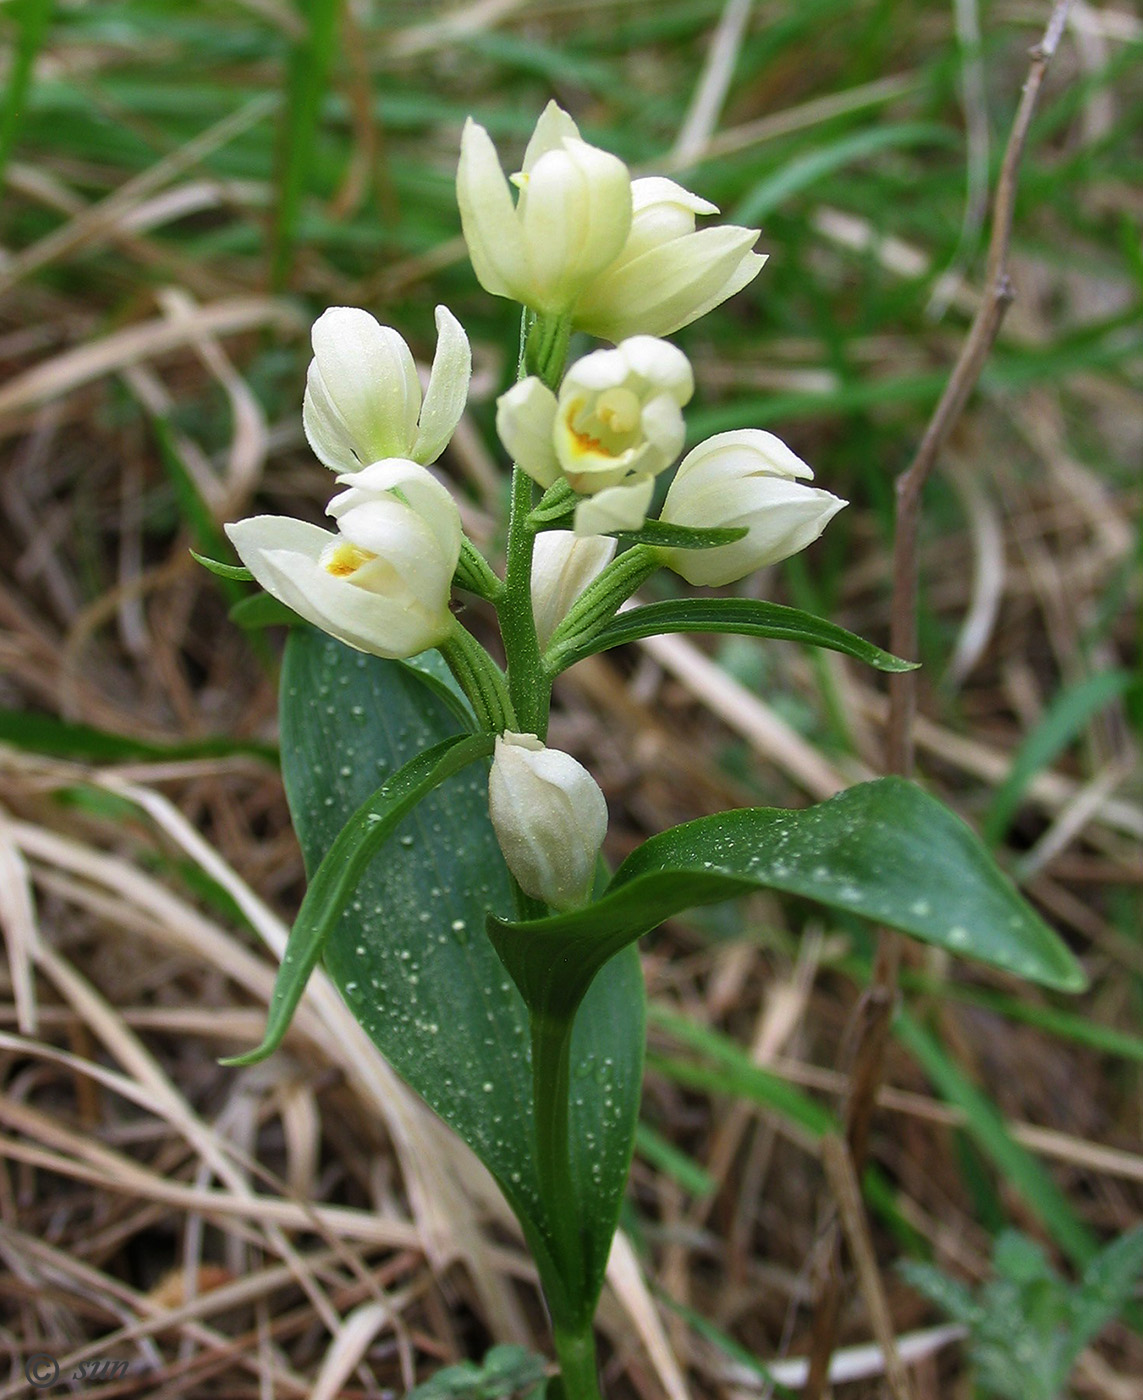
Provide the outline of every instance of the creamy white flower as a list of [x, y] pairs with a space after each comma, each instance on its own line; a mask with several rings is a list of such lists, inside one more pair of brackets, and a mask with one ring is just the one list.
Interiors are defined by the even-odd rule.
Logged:
[[550, 530], [538, 534], [534, 544], [531, 584], [532, 605], [540, 648], [546, 648], [558, 626], [578, 597], [612, 560], [616, 551], [617, 541], [596, 535], [582, 537], [570, 531]]
[[644, 524], [654, 491], [654, 479], [649, 476], [634, 476], [623, 484], [607, 488], [595, 494], [582, 498], [577, 504], [574, 517], [574, 534], [585, 537], [621, 531], [637, 531]]
[[585, 904], [592, 892], [597, 858], [606, 832], [608, 816], [605, 798], [589, 772], [570, 755], [543, 745], [535, 735], [507, 732], [497, 738], [489, 780], [489, 804], [492, 823], [506, 863], [524, 892], [560, 911]]
[[753, 571], [800, 551], [819, 537], [829, 520], [848, 503], [833, 494], [801, 484], [814, 476], [812, 470], [773, 434], [756, 429], [721, 433], [700, 444], [685, 457], [668, 492], [660, 517], [664, 522], [696, 528], [748, 527], [748, 534], [737, 542], [705, 550], [673, 549], [665, 552], [664, 563], [692, 584], [718, 586], [741, 579]]
[[442, 643], [454, 626], [448, 604], [461, 543], [460, 515], [450, 493], [423, 467], [409, 460], [390, 458], [338, 478], [353, 485], [332, 500], [327, 510], [337, 520], [337, 532], [284, 516], [258, 516], [227, 525], [226, 530], [240, 557], [262, 587], [311, 623], [358, 650], [389, 658], [405, 658]]
[[544, 314], [563, 314], [623, 248], [631, 223], [631, 178], [625, 165], [616, 157], [583, 141], [573, 120], [552, 101], [541, 116], [526, 151], [522, 171], [512, 179], [520, 191], [515, 202], [487, 131], [469, 117], [464, 126], [457, 178], [457, 196], [463, 231], [476, 277], [489, 293], [514, 299]]
[[663, 176], [637, 179], [632, 183], [633, 213], [628, 239], [618, 257], [587, 286], [575, 304], [574, 325], [595, 335], [615, 342], [636, 333], [665, 336], [694, 321], [745, 287], [757, 275], [767, 258], [752, 251], [760, 231], [732, 225], [710, 227], [696, 231], [696, 214], [717, 214], [717, 207]]
[[[497, 428], [503, 444], [516, 462], [543, 487], [551, 486], [563, 474], [575, 491], [585, 495], [608, 492], [611, 510], [624, 522], [609, 528], [639, 528], [650, 499], [652, 478], [676, 460], [686, 434], [681, 410], [693, 394], [693, 374], [685, 355], [669, 342], [638, 335], [612, 349], [595, 351], [569, 367], [557, 396], [534, 376], [521, 381], [498, 399]], [[577, 518], [576, 533], [601, 533]], [[607, 511], [602, 502], [591, 518], [603, 519]], [[610, 495], [618, 487], [628, 488], [624, 497]], [[634, 508], [641, 501], [641, 514]]]
[[471, 373], [471, 354], [467, 336], [457, 320], [444, 305], [436, 307], [437, 348], [424, 397], [412, 354], [402, 336], [360, 308], [331, 307], [314, 324], [312, 334], [314, 357], [309, 367], [303, 407], [303, 426], [309, 443], [322, 463], [336, 472], [350, 472], [381, 459], [406, 458], [424, 465], [435, 460], [447, 445], [464, 410]]

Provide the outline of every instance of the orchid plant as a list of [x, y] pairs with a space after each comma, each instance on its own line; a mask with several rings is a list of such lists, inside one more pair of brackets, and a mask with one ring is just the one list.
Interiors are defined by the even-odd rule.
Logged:
[[[757, 230], [695, 223], [716, 208], [666, 178], [632, 179], [622, 161], [584, 141], [571, 117], [551, 103], [538, 121], [518, 175], [506, 180], [489, 135], [470, 119], [463, 132], [456, 193], [475, 276], [487, 291], [523, 306], [520, 377], [498, 400], [497, 433], [514, 463], [503, 574], [464, 535], [455, 498], [432, 470], [465, 409], [472, 362], [465, 330], [444, 306], [437, 309], [438, 345], [425, 392], [405, 340], [361, 309], [331, 308], [316, 321], [302, 417], [307, 439], [340, 487], [328, 506], [332, 531], [286, 517], [258, 516], [226, 527], [245, 568], [216, 567], [256, 581], [298, 622], [287, 645], [280, 698], [284, 778], [311, 880], [278, 977], [264, 1043], [232, 1063], [251, 1063], [276, 1049], [319, 959], [378, 1048], [486, 1163], [521, 1223], [547, 1298], [564, 1397], [599, 1397], [592, 1323], [630, 1165], [641, 1087], [645, 1026], [636, 940], [677, 911], [768, 886], [879, 922], [1049, 986], [1076, 989], [1084, 980], [1071, 955], [1007, 881], [967, 826], [919, 787], [896, 778], [867, 782], [807, 810], [741, 809], [690, 822], [650, 838], [608, 879], [600, 857], [609, 815], [601, 787], [576, 759], [545, 744], [553, 680], [582, 658], [645, 636], [678, 631], [729, 632], [832, 648], [887, 672], [910, 666], [828, 621], [766, 601], [710, 595], [632, 606], [629, 600], [658, 569], [671, 569], [690, 585], [728, 585], [811, 544], [845, 502], [812, 484], [812, 469], [770, 432], [725, 432], [697, 445], [679, 464], [657, 518], [651, 515], [656, 482], [680, 458], [694, 379], [685, 354], [664, 338], [743, 289], [762, 269]], [[454, 592], [484, 598], [499, 619], [504, 668], [451, 609]], [[566, 364], [573, 330], [612, 342]]]

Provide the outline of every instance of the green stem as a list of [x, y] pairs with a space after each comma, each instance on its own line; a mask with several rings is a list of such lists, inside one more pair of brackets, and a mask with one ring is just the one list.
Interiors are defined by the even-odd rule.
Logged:
[[438, 649], [472, 705], [481, 728], [494, 734], [517, 728], [517, 720], [504, 675], [488, 653], [464, 627], [454, 619], [453, 630]]
[[531, 1013], [533, 1107], [535, 1120], [537, 1169], [540, 1193], [551, 1226], [551, 1251], [560, 1273], [572, 1316], [554, 1318], [556, 1327], [573, 1330], [585, 1320], [577, 1315], [575, 1301], [584, 1294], [584, 1262], [570, 1166], [569, 1121], [570, 1085], [570, 1048], [573, 1018]]
[[566, 1400], [601, 1400], [594, 1333], [590, 1321], [584, 1328], [572, 1333], [564, 1332], [558, 1328], [554, 1328], [554, 1337], [560, 1368], [560, 1375]]
[[550, 689], [543, 670], [531, 599], [531, 575], [535, 531], [527, 520], [533, 505], [533, 482], [519, 467], [513, 467], [504, 592], [497, 606], [502, 638], [508, 663], [508, 686], [522, 732], [533, 733], [542, 740], [546, 737]]

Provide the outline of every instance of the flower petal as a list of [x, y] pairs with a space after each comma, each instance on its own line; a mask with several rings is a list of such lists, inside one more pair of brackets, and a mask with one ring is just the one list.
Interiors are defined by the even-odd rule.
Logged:
[[527, 270], [524, 242], [509, 186], [501, 168], [493, 143], [483, 127], [468, 118], [463, 129], [456, 190], [463, 231], [473, 268], [479, 282], [491, 294], [521, 300], [520, 292], [525, 289]]
[[539, 158], [549, 150], [561, 149], [565, 138], [582, 139], [575, 121], [554, 100], [550, 100], [539, 117], [525, 152], [522, 168], [522, 173], [529, 174]]
[[626, 483], [605, 489], [580, 501], [576, 507], [574, 527], [576, 535], [585, 536], [637, 530], [644, 524], [655, 486], [652, 477], [633, 478]]
[[465, 409], [471, 373], [471, 351], [467, 335], [457, 318], [442, 304], [435, 311], [438, 339], [428, 385], [420, 415], [417, 433], [409, 455], [417, 462], [425, 464], [435, 461], [447, 446]]
[[354, 453], [363, 464], [382, 457], [405, 455], [412, 443], [421, 406], [421, 389], [412, 355], [402, 336], [360, 308], [338, 307], [328, 309], [312, 327], [312, 343], [324, 391], [336, 409], [352, 440]]
[[553, 432], [558, 406], [556, 397], [536, 376], [530, 376], [516, 384], [498, 399], [496, 423], [498, 436], [514, 462], [545, 489], [559, 478], [559, 467], [553, 442]]

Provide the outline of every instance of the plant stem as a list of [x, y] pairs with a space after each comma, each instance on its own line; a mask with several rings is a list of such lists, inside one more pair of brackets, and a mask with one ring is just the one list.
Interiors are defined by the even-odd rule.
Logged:
[[542, 741], [546, 735], [550, 688], [544, 676], [531, 601], [531, 582], [534, 530], [528, 520], [533, 504], [533, 482], [519, 467], [513, 467], [504, 593], [498, 605], [500, 627], [508, 665], [508, 685], [521, 731], [536, 734]]
[[569, 1016], [531, 1014], [533, 1103], [539, 1188], [550, 1226], [550, 1250], [560, 1277], [560, 1294], [547, 1297], [553, 1320], [553, 1332], [566, 1400], [599, 1400], [593, 1329], [594, 1299], [588, 1299], [583, 1250], [570, 1167], [569, 1117], [570, 1085], [570, 1047], [575, 1011]]
[[572, 1333], [564, 1332], [557, 1328], [553, 1330], [565, 1400], [601, 1400], [594, 1334], [590, 1321], [582, 1330]]

